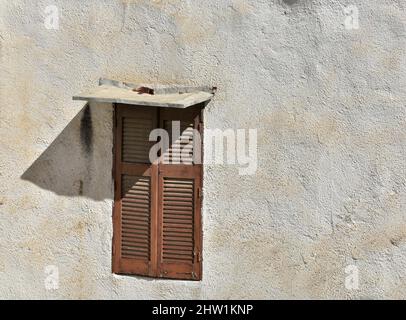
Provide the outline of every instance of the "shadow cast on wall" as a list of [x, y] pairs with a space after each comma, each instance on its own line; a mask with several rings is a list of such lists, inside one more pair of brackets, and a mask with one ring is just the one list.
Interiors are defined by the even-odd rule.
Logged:
[[[111, 127], [112, 121], [112, 105], [99, 106], [92, 108], [87, 103], [49, 146], [22, 175], [21, 179], [28, 181], [43, 189], [51, 191], [59, 195], [71, 197], [79, 196], [86, 197], [96, 200], [113, 199], [112, 184], [112, 147], [111, 143], [112, 131]], [[97, 135], [94, 134], [97, 129]]]

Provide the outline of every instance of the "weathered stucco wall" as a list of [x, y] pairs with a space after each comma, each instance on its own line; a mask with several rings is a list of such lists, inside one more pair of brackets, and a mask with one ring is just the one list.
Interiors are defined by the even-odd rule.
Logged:
[[[406, 298], [406, 181], [405, 177], [406, 133], [405, 110], [406, 57], [405, 0], [228, 0], [187, 1], [169, 0], [15, 1], [0, 0], [0, 136], [0, 298], [349, 298]], [[111, 275], [112, 199], [112, 110], [109, 104], [92, 105], [86, 109], [83, 103], [70, 100], [73, 95], [96, 84], [99, 77], [139, 82], [175, 83], [195, 85], [216, 85], [220, 89], [205, 111], [207, 128], [253, 128], [258, 130], [258, 169], [256, 175], [240, 176], [236, 165], [206, 166], [204, 176], [204, 246], [203, 281], [199, 282], [148, 279]], [[59, 30], [49, 30], [44, 26], [45, 8], [56, 4], [60, 15]], [[59, 290], [46, 290], [44, 268], [50, 264], [59, 268]], [[344, 7], [355, 4], [359, 10], [359, 29], [346, 30]], [[348, 290], [345, 286], [345, 269], [349, 264], [359, 268], [359, 290]]]

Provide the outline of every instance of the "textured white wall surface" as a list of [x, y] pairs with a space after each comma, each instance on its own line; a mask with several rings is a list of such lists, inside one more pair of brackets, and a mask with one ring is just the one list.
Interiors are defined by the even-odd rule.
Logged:
[[[204, 1], [156, 0], [0, 0], [0, 298], [133, 299], [168, 298], [406, 298], [406, 121], [405, 117], [406, 83], [406, 0], [208, 0]], [[205, 128], [258, 129], [258, 169], [255, 175], [239, 176], [237, 165], [209, 165], [204, 168], [203, 237], [203, 280], [199, 282], [151, 279], [133, 276], [119, 276], [111, 274], [112, 202], [112, 105], [94, 103], [86, 111], [83, 102], [72, 101], [72, 95], [97, 84], [99, 77], [135, 82], [218, 86], [217, 94], [205, 111]], [[52, 265], [59, 269], [59, 288], [47, 291], [45, 267]], [[359, 273], [359, 289], [346, 288], [346, 266], [357, 266]], [[59, 15], [59, 29], [46, 29], [47, 5], [56, 5]], [[345, 9], [354, 4], [359, 11], [359, 28], [348, 28]]]

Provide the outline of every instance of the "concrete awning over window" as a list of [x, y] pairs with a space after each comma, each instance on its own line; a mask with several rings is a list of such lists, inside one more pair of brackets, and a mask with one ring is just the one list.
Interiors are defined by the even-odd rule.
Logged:
[[111, 103], [118, 103], [138, 105], [162, 107], [181, 108], [186, 108], [190, 106], [210, 100], [213, 96], [216, 89], [215, 87], [195, 87], [177, 86], [155, 85], [139, 85], [106, 79], [100, 79], [99, 86], [86, 92], [73, 96], [73, 100], [80, 100], [100, 102]]

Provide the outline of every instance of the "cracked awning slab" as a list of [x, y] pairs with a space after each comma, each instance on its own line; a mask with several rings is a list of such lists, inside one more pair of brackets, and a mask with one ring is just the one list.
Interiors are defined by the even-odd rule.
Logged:
[[99, 86], [77, 95], [73, 96], [73, 100], [79, 100], [110, 103], [119, 103], [136, 105], [162, 107], [175, 108], [184, 108], [210, 100], [213, 96], [216, 88], [207, 86], [198, 87], [186, 86], [179, 86], [140, 84], [134, 84], [107, 79], [100, 79]]

